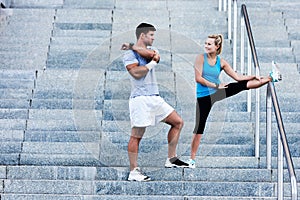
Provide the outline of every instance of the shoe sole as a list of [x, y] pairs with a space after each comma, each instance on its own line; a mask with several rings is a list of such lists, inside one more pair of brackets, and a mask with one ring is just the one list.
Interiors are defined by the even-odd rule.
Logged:
[[182, 166], [173, 165], [169, 166], [171, 165], [166, 166], [165, 164], [165, 168], [189, 168], [189, 166]]
[[151, 178], [147, 178], [149, 179], [140, 180], [132, 179], [128, 179], [128, 181], [142, 182], [152, 181], [151, 180]]

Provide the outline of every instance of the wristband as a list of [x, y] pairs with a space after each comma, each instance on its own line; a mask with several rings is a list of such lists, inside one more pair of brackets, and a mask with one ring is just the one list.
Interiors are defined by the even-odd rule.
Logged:
[[156, 62], [152, 60], [152, 61], [145, 65], [145, 66], [149, 71], [158, 64], [156, 63], [158, 62]]
[[216, 84], [215, 88], [218, 89], [219, 88], [219, 84], [218, 83], [214, 83]]

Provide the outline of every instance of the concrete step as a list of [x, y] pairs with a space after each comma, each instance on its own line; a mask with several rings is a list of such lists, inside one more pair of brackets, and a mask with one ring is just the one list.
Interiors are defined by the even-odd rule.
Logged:
[[[20, 60], [24, 60], [28, 59], [35, 60], [38, 62], [40, 60], [45, 60], [45, 58], [47, 54], [47, 48], [41, 47], [43, 48], [38, 47], [35, 51], [33, 48], [31, 52], [25, 51], [22, 52], [16, 51], [11, 50], [3, 52], [0, 52], [1, 57], [3, 57], [4, 62], [9, 62], [9, 60], [13, 60], [17, 63]], [[39, 58], [42, 56], [44, 58]]]
[[[1, 108], [5, 108], [5, 106], [9, 106], [8, 103], [4, 103], [6, 102], [5, 99], [9, 102], [14, 99], [22, 99], [28, 102], [32, 95], [32, 90], [26, 89], [11, 89], [7, 88], [5, 89], [0, 89], [0, 96], [3, 101], [2, 100], [3, 104], [1, 107]], [[27, 104], [28, 106], [28, 103]]]
[[298, 10], [300, 6], [299, 2], [294, 1], [288, 2], [284, 1], [286, 2], [278, 2], [271, 4], [271, 6], [272, 10], [277, 11], [285, 11], [285, 12], [293, 10]]
[[55, 11], [54, 9], [46, 9], [28, 8], [16, 9], [12, 8], [8, 8], [7, 11], [10, 11], [9, 20], [10, 23], [11, 21], [11, 24], [20, 22], [20, 19], [24, 19], [24, 21], [29, 22], [42, 22], [42, 23], [47, 21], [50, 22], [54, 19]]
[[[5, 94], [5, 98], [7, 99], [0, 99], [0, 108], [3, 109], [28, 109], [30, 105], [30, 100], [28, 99], [17, 99], [19, 98], [14, 99], [10, 98], [6, 98], [7, 96], [11, 96], [11, 94], [14, 98], [16, 97], [14, 93], [16, 92], [14, 91], [8, 94]], [[24, 95], [28, 96], [25, 94], [24, 94]]]
[[[7, 172], [6, 178], [14, 180], [78, 180], [91, 181], [98, 180], [125, 181], [128, 177], [128, 167], [99, 167], [77, 166], [8, 166], [2, 169], [4, 175], [6, 170]], [[270, 170], [264, 169], [217, 169], [206, 168], [186, 169], [182, 170], [178, 169], [154, 168], [146, 168], [148, 176], [149, 174], [158, 181], [175, 181], [177, 180], [202, 181], [208, 180], [212, 181], [216, 181], [220, 180], [233, 182], [237, 181], [244, 182], [258, 182], [267, 181], [272, 182], [276, 174]], [[287, 178], [285, 181], [288, 182]]]
[[[17, 154], [18, 163], [21, 165], [35, 165], [56, 166], [102, 166], [102, 165], [99, 160], [99, 158], [92, 154], [70, 154], [72, 155], [64, 154], [39, 154], [25, 153], [20, 154], [22, 155]], [[5, 161], [8, 163], [10, 162]]]
[[292, 9], [288, 11], [284, 11], [283, 14], [283, 18], [286, 19], [299, 19], [300, 17], [299, 12], [296, 10], [292, 10]]
[[[92, 195], [94, 194], [101, 195], [155, 195], [162, 196], [170, 194], [174, 196], [196, 195], [202, 196], [223, 194], [225, 196], [250, 196], [254, 197], [259, 196], [273, 196], [274, 191], [273, 190], [274, 184], [270, 183], [243, 183], [217, 182], [213, 183], [203, 182], [190, 182], [188, 183], [179, 181], [177, 182], [164, 182], [155, 181], [147, 183], [148, 190], [145, 190], [144, 184], [134, 182], [114, 181], [98, 181], [94, 182], [86, 181], [38, 181], [16, 180], [13, 181], [9, 180], [4, 180], [5, 189], [4, 190], [5, 193], [24, 194], [39, 194], [43, 193], [54, 194], [59, 194], [63, 193], [67, 195], [74, 195], [78, 194], [85, 195]], [[212, 185], [218, 186], [219, 190], [214, 190]], [[200, 188], [204, 188], [204, 190], [200, 190]], [[223, 186], [222, 185], [226, 186], [226, 190]]]
[[101, 44], [105, 38], [97, 38], [81, 37], [75, 36], [73, 37], [53, 37], [51, 40], [51, 45], [64, 45], [69, 47], [70, 46], [81, 45], [85, 46], [86, 45], [101, 45]]
[[22, 60], [17, 60], [17, 62], [13, 60], [1, 60], [0, 62], [2, 66], [2, 69], [9, 70], [19, 70], [23, 69], [28, 70], [35, 70], [39, 69], [42, 70], [45, 65], [46, 61], [46, 59], [41, 58], [36, 61], [38, 62], [32, 62], [34, 61], [30, 59]]
[[[178, 197], [174, 196], [148, 195], [144, 196], [136, 195], [138, 196], [117, 195], [97, 195], [93, 196], [77, 195], [50, 195], [52, 196], [46, 195], [28, 195], [8, 194], [4, 194], [0, 196], [3, 197], [1, 198], [8, 200], [12, 200], [20, 198], [26, 200], [37, 200], [41, 199], [46, 198], [50, 200], [79, 200], [83, 198], [91, 198], [94, 200], [129, 200], [133, 198], [139, 200], [151, 199], [156, 200], [166, 200], [171, 198], [175, 200], [191, 199], [192, 200], [197, 199], [222, 200], [220, 199], [229, 200], [253, 200], [253, 197], [227, 197], [221, 196], [223, 197], [202, 196], [203, 197], [195, 196], [190, 196]], [[274, 200], [278, 198], [276, 197], [257, 197], [254, 199], [261, 200]]]
[[56, 0], [52, 2], [50, 2], [43, 0], [37, 2], [33, 0], [31, 0], [24, 2], [22, 1], [12, 2], [11, 7], [16, 8], [48, 8], [48, 9], [50, 8], [54, 9], [55, 8], [62, 8], [63, 4], [63, 1], [61, 0]]
[[0, 129], [3, 130], [25, 130], [26, 126], [26, 119], [0, 119]]
[[100, 132], [96, 131], [26, 131], [24, 137], [25, 137], [25, 141], [30, 142], [69, 142], [73, 143], [78, 142], [100, 142]]
[[24, 80], [16, 79], [1, 79], [0, 82], [0, 87], [3, 89], [29, 89], [33, 88], [34, 84], [33, 80], [26, 80], [22, 79]]
[[24, 139], [24, 131], [22, 130], [1, 130], [0, 133], [0, 140], [1, 144], [3, 142], [22, 142]]
[[0, 73], [1, 80], [2, 79], [21, 79], [21, 80], [25, 79], [34, 80], [35, 78], [35, 71], [27, 70], [29, 71], [23, 70], [2, 70]]
[[26, 109], [0, 109], [0, 119], [27, 119], [28, 115], [28, 110]]
[[111, 30], [104, 31], [100, 29], [92, 30], [63, 30], [56, 27], [56, 28], [53, 29], [53, 35], [56, 37], [90, 37], [99, 38], [99, 37], [106, 38], [110, 36]]
[[[110, 9], [99, 9], [81, 8], [79, 9], [75, 7], [76, 8], [61, 9], [57, 10], [55, 22], [60, 23], [100, 23], [98, 22], [107, 23], [111, 23], [112, 21], [111, 16], [112, 18], [112, 10]], [[74, 0], [74, 5], [78, 4], [82, 4], [84, 3], [75, 2]], [[109, 2], [110, 0], [106, 1]], [[88, 4], [90, 3], [85, 3]]]
[[[31, 108], [34, 109], [56, 109], [60, 110], [62, 109], [87, 110], [91, 110], [89, 109], [96, 110], [102, 110], [103, 106], [102, 104], [102, 100], [87, 100], [75, 99], [75, 100], [70, 98], [66, 99], [61, 98], [59, 99], [33, 99], [32, 101]], [[19, 102], [23, 104], [19, 107], [24, 107], [25, 102]], [[58, 94], [53, 96], [58, 96], [59, 98]], [[3, 108], [7, 108], [8, 105]]]
[[[45, 29], [39, 29], [39, 31], [35, 30], [31, 30], [21, 29], [25, 32], [23, 32], [23, 37], [41, 37], [43, 39], [50, 38], [51, 34], [52, 26], [47, 26], [49, 27], [45, 27]], [[1, 33], [0, 34], [1, 38], [2, 36], [9, 37], [14, 37], [18, 35], [19, 35], [20, 31], [21, 30], [17, 27], [13, 27], [9, 29], [6, 30], [8, 31], [4, 31]]]
[[96, 0], [90, 0], [87, 2], [79, 2], [75, 0], [67, 0], [65, 1], [64, 2], [64, 8], [69, 8], [86, 9], [110, 9], [110, 10], [114, 8], [115, 2], [111, 0], [107, 0], [99, 2]]
[[[88, 116], [87, 114], [83, 115], [81, 115], [85, 117], [80, 119], [76, 118], [74, 119], [76, 120], [62, 120], [64, 119], [58, 120], [44, 120], [41, 118], [37, 120], [28, 120], [28, 125], [27, 129], [33, 131], [39, 131], [43, 130], [48, 131], [52, 130], [53, 131], [62, 131], [66, 130], [71, 131], [76, 131], [78, 127], [79, 129], [80, 127], [80, 131], [91, 131], [98, 130], [100, 129], [101, 115], [99, 116]], [[76, 113], [74, 111], [76, 117], [78, 117]], [[86, 112], [93, 114], [93, 112]], [[99, 119], [96, 118], [99, 117]]]
[[[1, 37], [3, 41], [0, 43], [4, 44], [0, 46], [1, 51], [6, 51], [10, 50], [13, 51], [17, 51], [19, 50], [20, 52], [24, 51], [24, 48], [27, 49], [37, 49], [35, 48], [42, 46], [47, 48], [50, 42], [50, 37], [40, 37], [38, 41], [34, 38], [30, 38], [25, 36], [19, 35], [14, 37], [13, 38], [8, 36], [1, 36]], [[20, 46], [23, 46], [23, 48], [20, 49]]]

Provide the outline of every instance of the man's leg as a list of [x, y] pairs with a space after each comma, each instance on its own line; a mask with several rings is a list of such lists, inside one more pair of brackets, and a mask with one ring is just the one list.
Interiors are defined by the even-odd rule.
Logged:
[[145, 132], [145, 127], [140, 128], [136, 127], [133, 127], [132, 130], [130, 139], [128, 143], [128, 153], [130, 164], [130, 168], [131, 172], [134, 168], [138, 167], [137, 161], [138, 157], [138, 154], [139, 144]]
[[170, 115], [165, 118], [164, 122], [170, 125], [171, 127], [168, 133], [168, 158], [172, 158], [176, 156], [176, 149], [178, 142], [180, 134], [182, 128], [184, 123], [182, 119], [177, 113], [176, 111], [173, 111]]

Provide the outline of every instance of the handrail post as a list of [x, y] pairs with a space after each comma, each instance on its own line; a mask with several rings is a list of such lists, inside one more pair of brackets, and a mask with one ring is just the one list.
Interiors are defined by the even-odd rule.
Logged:
[[277, 182], [277, 199], [279, 200], [283, 200], [283, 191], [284, 187], [283, 182], [283, 153], [282, 142], [281, 140], [279, 130], [278, 133], [278, 147], [277, 164], [278, 165], [277, 168], [278, 173]]
[[226, 13], [227, 9], [227, 0], [223, 0], [223, 9]]
[[[245, 51], [245, 21], [244, 16], [241, 12], [241, 42], [240, 49], [241, 57], [240, 55], [241, 63], [241, 73], [244, 74], [246, 73], [245, 66], [245, 55], [244, 57]], [[249, 42], [247, 42], [248, 52], [247, 56], [248, 56], [247, 74], [250, 75], [251, 73], [251, 52]], [[251, 90], [248, 90], [247, 95], [247, 112], [251, 112]]]
[[[248, 37], [250, 46], [251, 46], [252, 57], [254, 61], [255, 66], [255, 70], [256, 76], [259, 76], [260, 74], [259, 64], [258, 62], [257, 55], [254, 43], [254, 41], [253, 37], [249, 20], [248, 15], [246, 8], [246, 7], [243, 3], [242, 7], [242, 11], [244, 16], [245, 22], [245, 24], [247, 28]], [[259, 153], [260, 151], [259, 142], [260, 144], [260, 139], [259, 137], [260, 133], [259, 127], [260, 129], [260, 90], [258, 87], [256, 90], [256, 95], [255, 118], [255, 157], [258, 158], [260, 157]]]
[[233, 0], [234, 10], [234, 24], [233, 39], [233, 70], [236, 71], [237, 71], [236, 63], [237, 47], [237, 14], [238, 16], [237, 11], [237, 0]]
[[231, 25], [232, 21], [232, 11], [231, 7], [232, 7], [231, 1], [233, 0], [228, 0], [228, 39], [231, 40], [232, 38], [232, 29]]
[[[226, 13], [227, 9], [227, 0], [223, 0], [219, 0], [218, 7], [218, 11], [225, 11]], [[229, 1], [231, 0], [228, 0]]]
[[[248, 51], [247, 58], [247, 74], [250, 75], [252, 74], [251, 66], [252, 67], [251, 51], [249, 42], [247, 42], [247, 46], [248, 50], [247, 53]], [[249, 90], [247, 92], [247, 112], [251, 112], [252, 108], [251, 107], [252, 101], [251, 96], [252, 92], [253, 91]]]
[[266, 108], [267, 106], [266, 115], [266, 153], [267, 151], [266, 156], [267, 169], [271, 170], [271, 157], [272, 159], [271, 150], [271, 135], [272, 121], [271, 117], [272, 111], [272, 101], [271, 96], [270, 85], [268, 85], [267, 87]]
[[244, 64], [245, 64], [244, 60], [245, 56], [244, 57], [245, 48], [245, 44], [244, 46], [245, 40], [245, 26], [244, 17], [245, 16], [241, 15], [241, 27], [240, 32], [241, 30], [240, 37], [241, 35], [240, 44], [241, 42], [240, 47], [240, 60], [241, 74], [245, 75], [243, 74], [245, 73], [244, 70]]
[[[260, 141], [260, 90], [258, 87], [255, 92], [256, 93], [255, 98], [256, 96], [255, 107], [255, 157], [258, 158], [260, 157], [260, 145], [259, 147]], [[259, 68], [256, 68], [256, 76], [259, 76]]]

